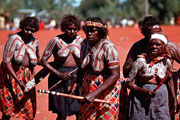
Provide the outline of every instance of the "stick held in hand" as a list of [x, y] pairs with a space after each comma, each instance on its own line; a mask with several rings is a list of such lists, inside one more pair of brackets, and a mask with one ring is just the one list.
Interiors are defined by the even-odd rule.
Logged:
[[[85, 98], [81, 96], [72, 95], [58, 92], [46, 90], [40, 89], [36, 92], [49, 94], [56, 95], [66, 97], [72, 98], [75, 99], [83, 100]], [[110, 102], [106, 100], [96, 99], [95, 98], [94, 102], [107, 103], [109, 104]]]

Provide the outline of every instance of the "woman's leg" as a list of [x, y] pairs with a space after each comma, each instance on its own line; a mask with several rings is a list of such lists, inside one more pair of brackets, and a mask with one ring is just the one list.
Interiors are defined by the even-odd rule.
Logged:
[[6, 116], [4, 113], [2, 116], [2, 120], [10, 120], [10, 117], [12, 116]]

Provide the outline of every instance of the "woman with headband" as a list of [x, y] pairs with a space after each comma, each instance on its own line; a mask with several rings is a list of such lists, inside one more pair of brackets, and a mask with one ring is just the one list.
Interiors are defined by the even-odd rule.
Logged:
[[170, 120], [169, 105], [168, 96], [168, 90], [166, 84], [168, 80], [168, 78], [171, 74], [172, 70], [172, 65], [170, 56], [168, 56], [166, 49], [167, 42], [167, 38], [162, 34], [156, 33], [150, 36], [150, 39], [146, 52], [139, 55], [138, 56], [137, 60], [133, 63], [132, 68], [127, 79], [126, 83], [127, 87], [131, 89], [130, 96], [130, 100], [128, 118], [130, 120], [135, 120], [139, 119], [148, 120], [158, 120], [156, 119]]
[[[158, 17], [154, 16], [146, 16], [143, 20], [139, 22], [139, 26], [140, 30], [144, 37], [144, 38], [140, 40], [133, 44], [133, 45], [130, 49], [126, 58], [125, 62], [123, 66], [123, 74], [125, 78], [129, 75], [129, 73], [132, 68], [132, 66], [133, 62], [137, 60], [137, 56], [140, 54], [144, 53], [146, 49], [149, 42], [149, 38], [151, 34], [156, 33], [162, 33], [161, 24], [161, 22]], [[171, 75], [171, 79], [168, 84], [168, 88], [170, 92], [169, 94], [170, 94], [169, 100], [170, 105], [169, 109], [170, 109], [171, 118], [174, 119], [175, 116], [174, 115], [177, 111], [178, 113], [178, 108], [180, 108], [180, 103], [179, 90], [177, 90], [179, 79], [177, 76], [177, 72], [174, 72], [172, 76]], [[173, 61], [176, 61], [178, 63], [180, 63], [180, 48], [170, 41], [168, 39], [167, 46], [167, 51], [173, 60], [172, 63], [173, 65]]]
[[[97, 119], [106, 120], [110, 120], [110, 119], [114, 120], [118, 119], [119, 106], [120, 84], [120, 83], [123, 79], [123, 78], [120, 73], [120, 64], [119, 59], [118, 52], [114, 44], [107, 38], [108, 32], [106, 27], [101, 19], [97, 17], [89, 17], [86, 22], [85, 26], [83, 26], [83, 29], [86, 35], [86, 38], [82, 43], [81, 49], [80, 64], [78, 72], [77, 80], [79, 80], [79, 84], [83, 84], [81, 86], [81, 96], [85, 96], [85, 100], [81, 101], [80, 108], [80, 115], [79, 119], [82, 120], [99, 120]], [[109, 104], [101, 103], [97, 103], [93, 102], [95, 98], [103, 99], [108, 101], [111, 103]]]

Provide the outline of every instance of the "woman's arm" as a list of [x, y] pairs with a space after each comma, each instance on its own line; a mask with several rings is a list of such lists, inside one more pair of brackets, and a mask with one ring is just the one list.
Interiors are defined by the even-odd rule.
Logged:
[[39, 46], [39, 42], [38, 40], [36, 50], [37, 62], [38, 65], [41, 65], [40, 54]]
[[51, 72], [52, 73], [53, 73], [58, 76], [63, 80], [65, 80], [69, 79], [70, 75], [67, 74], [69, 73], [62, 73], [57, 70], [46, 61], [50, 58], [51, 54], [52, 56], [52, 51], [54, 50], [57, 45], [57, 41], [59, 40], [53, 39], [48, 43], [47, 47], [46, 47], [40, 62], [44, 68]]
[[173, 43], [169, 41], [168, 42], [167, 47], [169, 51], [170, 55], [172, 58], [174, 60], [178, 63], [180, 64], [180, 48]]
[[7, 69], [8, 74], [14, 78], [16, 82], [20, 85], [23, 90], [24, 88], [24, 86], [18, 79], [12, 66], [11, 62], [13, 58], [14, 52], [17, 44], [18, 38], [17, 39], [15, 35], [14, 35], [10, 37], [5, 46], [3, 56], [3, 66], [5, 69], [6, 71]]
[[9, 74], [10, 75], [11, 75], [20, 86], [23, 90], [25, 87], [22, 83], [22, 82], [19, 81], [15, 73], [13, 68], [12, 67], [11, 63], [9, 62], [3, 62], [3, 68], [4, 66]]
[[[133, 64], [132, 68], [130, 72], [126, 82], [126, 86], [130, 89], [136, 91], [150, 95], [154, 95], [155, 93], [151, 90], [145, 89], [135, 85], [134, 82], [134, 80], [137, 75], [140, 69], [141, 71], [143, 68], [143, 62], [142, 58], [138, 58]], [[141, 75], [141, 77], [145, 79], [145, 76]], [[147, 78], [149, 79], [149, 74]], [[151, 78], [153, 77], [152, 75]]]
[[95, 98], [96, 98], [102, 94], [103, 92], [104, 91], [116, 83], [117, 79], [118, 81], [120, 77], [120, 67], [115, 68], [111, 69], [110, 69], [109, 73], [110, 72], [109, 78], [108, 76], [107, 79], [105, 79], [102, 85], [93, 92], [85, 96], [85, 99], [89, 101], [89, 102], [93, 102]]

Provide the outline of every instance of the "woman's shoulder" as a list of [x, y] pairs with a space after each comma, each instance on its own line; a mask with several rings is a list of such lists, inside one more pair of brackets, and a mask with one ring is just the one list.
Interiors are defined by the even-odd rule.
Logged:
[[62, 41], [62, 36], [60, 35], [58, 35], [54, 37], [48, 42], [55, 42], [53, 41], [57, 42]]
[[137, 55], [137, 61], [145, 61], [147, 57], [147, 54], [146, 53], [142, 53], [142, 54]]
[[22, 42], [22, 38], [17, 34], [13, 34], [9, 35], [9, 37], [8, 41], [10, 42], [11, 41], [18, 41]]
[[11, 34], [10, 33], [9, 38], [14, 39], [16, 38], [21, 39], [20, 35], [16, 34]]
[[106, 47], [115, 46], [113, 42], [108, 39], [104, 39], [103, 41], [102, 39], [102, 44]]

